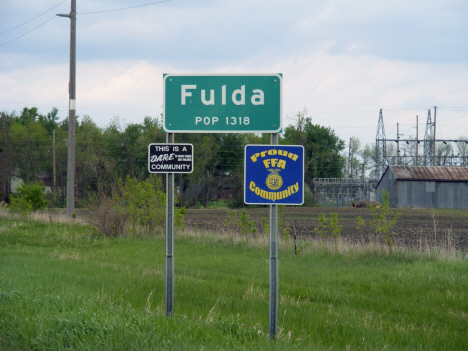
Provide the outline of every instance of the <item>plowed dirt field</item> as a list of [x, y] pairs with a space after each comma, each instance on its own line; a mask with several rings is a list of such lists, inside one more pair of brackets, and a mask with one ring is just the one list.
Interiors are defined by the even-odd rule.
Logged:
[[[393, 209], [394, 213], [401, 211], [401, 216], [394, 228], [397, 234], [394, 241], [396, 245], [417, 249], [436, 246], [441, 247], [451, 246], [468, 253], [468, 210], [422, 209]], [[294, 223], [297, 236], [303, 239], [319, 237], [313, 229], [317, 227], [319, 214], [323, 213], [328, 217], [331, 212], [338, 212], [338, 223], [344, 226], [341, 235], [343, 240], [355, 244], [368, 242], [372, 240], [379, 240], [369, 222], [372, 218], [372, 212], [366, 208], [313, 208], [288, 206], [284, 208], [283, 221], [289, 223], [291, 236], [294, 232]], [[185, 221], [188, 228], [196, 228], [205, 229], [214, 233], [220, 233], [225, 231], [224, 220], [228, 218], [228, 209], [191, 209], [186, 212]], [[269, 219], [269, 207], [246, 209], [250, 220], [256, 221], [258, 229], [262, 232], [262, 218]], [[357, 229], [357, 219], [359, 215], [367, 222], [361, 234]], [[243, 210], [234, 210], [238, 212]]]

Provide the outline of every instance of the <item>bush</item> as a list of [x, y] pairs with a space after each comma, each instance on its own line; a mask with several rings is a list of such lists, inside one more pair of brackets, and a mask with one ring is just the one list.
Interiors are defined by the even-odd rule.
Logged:
[[129, 217], [128, 212], [123, 205], [122, 207], [120, 202], [113, 197], [105, 195], [101, 192], [99, 196], [95, 194], [90, 195], [87, 201], [88, 214], [84, 218], [86, 222], [98, 228], [102, 235], [106, 237], [111, 237], [126, 236], [126, 229]]
[[[116, 188], [110, 197], [101, 192], [99, 196], [92, 196], [88, 199], [87, 204], [89, 212], [85, 220], [89, 223], [99, 228], [104, 236], [121, 236], [136, 232], [141, 229], [153, 234], [158, 227], [162, 228], [165, 224], [166, 196], [162, 182], [160, 177], [152, 176], [148, 180], [139, 182], [138, 180], [127, 177], [125, 185], [121, 179], [118, 180], [117, 190]], [[185, 208], [175, 208], [175, 225], [179, 227], [184, 226], [184, 220]]]
[[241, 211], [239, 213], [233, 210], [231, 211], [227, 210], [227, 214], [228, 218], [224, 220], [224, 225], [225, 229], [229, 229], [245, 235], [250, 234], [257, 234], [256, 221], [250, 221], [247, 211], [245, 209]]
[[156, 177], [152, 183], [150, 180], [140, 182], [136, 179], [127, 178], [125, 187], [123, 184], [121, 179], [119, 179], [119, 189], [120, 197], [118, 198], [125, 206], [128, 212], [129, 220], [133, 230], [138, 225], [145, 227], [151, 232], [158, 226], [162, 226], [165, 222], [165, 208], [166, 196], [164, 192], [161, 177]]
[[338, 224], [338, 213], [330, 213], [330, 217], [326, 218], [325, 214], [321, 213], [318, 220], [318, 227], [313, 230], [318, 233], [320, 237], [323, 237], [329, 239], [333, 239], [337, 245], [340, 234], [344, 226]]
[[28, 186], [22, 181], [20, 185], [17, 189], [17, 193], [11, 195], [11, 202], [9, 207], [8, 207], [11, 212], [17, 213], [24, 216], [36, 211], [43, 209], [47, 207], [47, 202], [44, 198], [44, 193], [45, 187], [42, 182], [31, 182]]
[[382, 191], [383, 204], [378, 208], [374, 208], [370, 205], [369, 208], [372, 213], [373, 219], [369, 223], [374, 227], [375, 233], [380, 235], [383, 240], [388, 244], [391, 253], [394, 242], [392, 238], [397, 234], [392, 229], [401, 215], [401, 212], [394, 214], [392, 209], [390, 207], [390, 192], [386, 189]]

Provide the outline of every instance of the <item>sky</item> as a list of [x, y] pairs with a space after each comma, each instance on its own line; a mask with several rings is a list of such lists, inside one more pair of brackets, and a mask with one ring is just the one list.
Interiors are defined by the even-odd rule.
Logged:
[[[468, 1], [398, 1], [224, 0], [77, 0], [76, 115], [88, 115], [102, 128], [116, 118], [123, 124], [141, 123], [145, 116], [158, 117], [163, 109], [163, 73], [201, 73], [229, 74], [283, 73], [282, 127], [294, 122], [294, 116], [305, 109], [314, 124], [330, 127], [347, 145], [350, 137], [358, 137], [362, 145], [375, 143], [379, 110], [382, 110], [387, 139], [396, 139], [398, 122], [401, 139], [415, 138], [416, 132], [416, 115], [419, 121], [418, 138], [423, 139], [429, 109], [434, 119], [434, 106], [437, 106], [436, 139], [454, 139], [468, 134]], [[71, 0], [1, 0], [0, 5], [0, 111], [19, 112], [25, 107], [38, 107], [40, 113], [45, 114], [58, 107], [60, 120], [68, 116], [68, 102], [70, 19], [55, 16], [59, 13], [70, 13]]]

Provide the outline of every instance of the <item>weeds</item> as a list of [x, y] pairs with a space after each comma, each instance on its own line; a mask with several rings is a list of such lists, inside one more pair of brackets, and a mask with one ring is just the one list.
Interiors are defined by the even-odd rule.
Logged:
[[314, 231], [322, 238], [328, 239], [332, 239], [335, 243], [337, 245], [340, 234], [344, 226], [338, 224], [338, 213], [330, 213], [329, 218], [326, 218], [325, 214], [321, 213], [319, 217], [318, 222], [318, 227], [314, 228]]
[[237, 211], [233, 210], [227, 210], [227, 214], [228, 218], [224, 220], [224, 226], [225, 230], [229, 230], [239, 233], [243, 235], [252, 234], [257, 234], [256, 221], [250, 221], [249, 216], [246, 210], [243, 210], [238, 213]]

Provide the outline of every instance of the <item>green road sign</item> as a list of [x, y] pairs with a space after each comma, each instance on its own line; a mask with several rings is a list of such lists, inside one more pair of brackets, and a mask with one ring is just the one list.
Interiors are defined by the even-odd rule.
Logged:
[[163, 109], [164, 121], [164, 128], [165, 132], [206, 133], [214, 132], [221, 133], [275, 133], [281, 131], [282, 74], [241, 74], [237, 75], [225, 74], [216, 75], [204, 74], [166, 74], [164, 78], [164, 105]]

